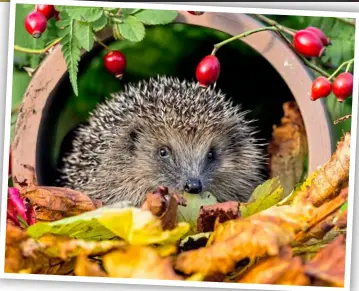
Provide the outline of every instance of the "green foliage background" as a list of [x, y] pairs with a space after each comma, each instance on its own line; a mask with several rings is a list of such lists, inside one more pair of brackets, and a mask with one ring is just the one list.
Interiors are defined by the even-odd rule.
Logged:
[[[111, 43], [110, 48], [119, 49], [127, 56], [128, 66], [124, 79], [120, 82], [105, 70], [102, 59], [105, 53], [104, 49], [87, 63], [85, 71], [80, 71], [78, 82], [78, 97], [71, 90], [60, 91], [66, 100], [66, 105], [59, 117], [59, 122], [54, 131], [56, 137], [54, 158], [57, 157], [59, 145], [66, 134], [74, 125], [85, 120], [92, 109], [112, 93], [121, 89], [124, 83], [145, 79], [158, 75], [170, 75], [193, 79], [196, 65], [205, 54], [209, 54], [214, 44], [228, 38], [226, 34], [206, 28], [177, 24], [146, 27], [146, 33], [142, 35], [141, 29], [131, 33], [132, 40], [141, 39], [140, 43], [127, 40], [119, 40]], [[222, 70], [218, 86], [231, 96], [235, 96], [238, 100], [253, 111], [253, 118], [260, 118], [259, 125], [270, 133], [272, 125], [280, 119], [282, 113], [280, 104], [268, 110], [269, 106], [282, 103], [292, 98], [289, 90], [278, 75], [272, 72], [273, 68], [257, 53], [240, 41], [235, 41], [219, 50], [217, 54], [221, 61], [222, 68], [231, 68]], [[321, 60], [316, 60], [317, 64], [324, 66], [329, 73], [342, 62], [354, 58], [354, 39], [355, 31], [354, 27], [334, 18], [330, 18], [295, 16], [269, 16], [282, 24], [295, 29], [300, 29], [310, 26], [316, 26], [320, 28], [328, 35], [332, 42], [332, 46], [328, 47], [326, 54]], [[28, 48], [43, 48], [56, 38], [54, 18], [50, 20], [47, 30], [40, 39], [34, 40], [24, 29], [24, 17], [33, 9], [34, 5], [17, 4], [16, 12], [15, 44]], [[41, 56], [15, 52], [13, 80], [13, 108], [17, 107], [20, 103], [31, 78], [24, 69], [26, 67], [34, 69], [41, 63]], [[343, 104], [338, 103], [332, 94], [324, 101], [333, 120], [351, 113], [352, 103], [352, 97]], [[343, 131], [349, 131], [351, 120], [335, 125], [335, 136], [337, 140], [341, 137]], [[247, 85], [238, 84], [238, 80]], [[12, 121], [16, 120], [15, 113]]]

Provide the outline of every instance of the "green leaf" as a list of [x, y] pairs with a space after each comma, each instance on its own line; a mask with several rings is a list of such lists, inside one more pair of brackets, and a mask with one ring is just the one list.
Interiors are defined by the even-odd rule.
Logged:
[[52, 222], [42, 222], [36, 223], [27, 229], [28, 234], [34, 238], [38, 238], [48, 233], [62, 235], [87, 240], [100, 240], [109, 239], [117, 237], [124, 239], [128, 243], [134, 245], [164, 244], [177, 242], [180, 239], [188, 232], [190, 226], [186, 223], [178, 223], [176, 227], [170, 230], [163, 230], [161, 220], [149, 211], [134, 207], [128, 202], [124, 201], [75, 216], [66, 218]]
[[348, 203], [349, 202], [345, 202], [341, 207], [339, 211], [341, 213], [345, 211], [346, 209], [347, 211]]
[[91, 7], [86, 7], [70, 6], [66, 6], [65, 10], [71, 18], [81, 21], [86, 22], [93, 22], [99, 19], [104, 13], [103, 8]]
[[96, 32], [101, 30], [107, 25], [108, 21], [108, 19], [104, 13], [101, 17], [94, 22], [93, 23], [93, 30]]
[[147, 10], [142, 10], [137, 13], [134, 15], [138, 20], [147, 25], [154, 25], [167, 24], [172, 22], [177, 17], [177, 13], [176, 11], [166, 10], [149, 10], [145, 9]]
[[128, 16], [124, 18], [123, 19], [123, 23], [118, 23], [117, 26], [120, 33], [122, 37], [130, 41], [134, 42], [138, 42], [142, 40], [144, 38], [145, 34], [145, 29], [144, 25], [133, 16]]
[[86, 51], [90, 51], [92, 49], [94, 42], [94, 33], [93, 33], [91, 25], [87, 23], [76, 21], [74, 23], [74, 29], [75, 37], [80, 47], [80, 48], [84, 48]]
[[75, 21], [71, 19], [65, 19], [61, 21], [61, 24], [59, 20], [59, 24], [65, 28], [61, 32], [61, 36], [63, 37], [61, 41], [62, 48], [62, 52], [66, 62], [69, 75], [70, 81], [72, 85], [75, 95], [78, 96], [78, 83], [77, 85], [78, 64], [80, 60], [80, 56], [81, 52], [79, 44], [77, 39], [75, 35]]
[[186, 200], [186, 206], [179, 205], [177, 213], [178, 221], [183, 221], [189, 223], [191, 228], [191, 233], [196, 233], [197, 227], [197, 220], [199, 215], [199, 211], [202, 205], [212, 205], [218, 202], [216, 198], [209, 192], [205, 192], [200, 195], [194, 194], [184, 193], [183, 196]]
[[281, 200], [283, 192], [283, 187], [281, 186], [279, 178], [275, 176], [275, 178], [270, 179], [265, 182], [257, 187], [252, 194], [250, 200], [246, 203], [240, 203], [240, 209], [241, 217], [247, 217], [264, 210], [276, 204]]
[[122, 14], [127, 15], [131, 15], [141, 10], [142, 9], [127, 8], [121, 8], [120, 10]]

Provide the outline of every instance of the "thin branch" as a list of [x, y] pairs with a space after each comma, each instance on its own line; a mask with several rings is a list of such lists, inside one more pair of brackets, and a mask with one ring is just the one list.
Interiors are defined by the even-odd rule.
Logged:
[[17, 51], [32, 54], [43, 54], [47, 53], [50, 49], [59, 43], [61, 43], [60, 42], [62, 38], [58, 38], [43, 49], [31, 49], [22, 47], [18, 45], [14, 45], [14, 50]]
[[295, 34], [296, 30], [290, 28], [279, 24], [279, 23], [271, 19], [266, 17], [266, 16], [258, 14], [255, 15], [255, 16], [262, 21], [270, 25], [277, 27], [282, 31], [287, 33], [292, 36]]
[[355, 20], [351, 19], [342, 18], [336, 17], [336, 19], [344, 23], [355, 27], [356, 25]]

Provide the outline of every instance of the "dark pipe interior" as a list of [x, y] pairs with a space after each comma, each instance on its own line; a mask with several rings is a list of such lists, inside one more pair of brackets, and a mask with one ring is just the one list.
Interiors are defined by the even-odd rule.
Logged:
[[[282, 103], [294, 99], [288, 87], [279, 74], [263, 57], [242, 42], [238, 41], [221, 48], [217, 54], [221, 64], [221, 74], [216, 86], [223, 91], [236, 103], [242, 104], [242, 109], [253, 111], [247, 116], [257, 120], [256, 125], [260, 128], [259, 137], [268, 140], [271, 136], [273, 124], [278, 124], [283, 114]], [[120, 89], [122, 84], [148, 78], [152, 76], [167, 74], [182, 79], [194, 80], [196, 66], [203, 57], [211, 52], [213, 45], [230, 36], [210, 29], [180, 24], [174, 24], [164, 27], [147, 29], [145, 43], [148, 49], [148, 55], [142, 52], [141, 44], [132, 44], [121, 50], [126, 54], [129, 65], [122, 82], [110, 83], [114, 86], [104, 88], [110, 92]], [[59, 144], [66, 133], [79, 122], [83, 122], [88, 112], [70, 122], [59, 135], [59, 128], [71, 118], [63, 114], [73, 103], [68, 101], [74, 97], [68, 76], [66, 74], [51, 95], [44, 110], [38, 138], [37, 157], [37, 173], [39, 185], [51, 185], [56, 177], [55, 170], [56, 164], [59, 160]], [[85, 55], [80, 62], [79, 71], [79, 88], [85, 90], [81, 82], [86, 74], [93, 70], [95, 60], [99, 64], [104, 53], [103, 47], [97, 46]], [[167, 28], [167, 35], [173, 35], [174, 39], [182, 37], [181, 45], [183, 46], [180, 56], [173, 60], [173, 51], [181, 49], [170, 47], [173, 40], [169, 39], [167, 43], [163, 38], [159, 43], [155, 41], [159, 36], [160, 28], [163, 34]], [[153, 66], [147, 71], [135, 70], [135, 66], [140, 66], [141, 59], [148, 58], [151, 51], [155, 53], [161, 51], [153, 61], [147, 61]], [[102, 86], [101, 77], [105, 80], [112, 80], [113, 76], [106, 72], [104, 68], [100, 69], [96, 68], [97, 86]], [[108, 92], [104, 92], [96, 102], [89, 100], [87, 105], [92, 108], [106, 97]], [[192, 37], [190, 33], [186, 32], [187, 28], [194, 31], [199, 30], [202, 38]], [[112, 39], [108, 39], [105, 43], [117, 45]], [[168, 67], [164, 67], [165, 62], [172, 62]], [[83, 94], [91, 96], [90, 89]], [[96, 87], [96, 83], [91, 85]]]

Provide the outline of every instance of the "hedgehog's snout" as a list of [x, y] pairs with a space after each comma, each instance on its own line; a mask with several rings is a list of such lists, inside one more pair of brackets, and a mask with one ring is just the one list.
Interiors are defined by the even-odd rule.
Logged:
[[193, 194], [198, 194], [202, 192], [202, 183], [200, 179], [192, 178], [190, 178], [186, 180], [183, 190], [188, 193]]

